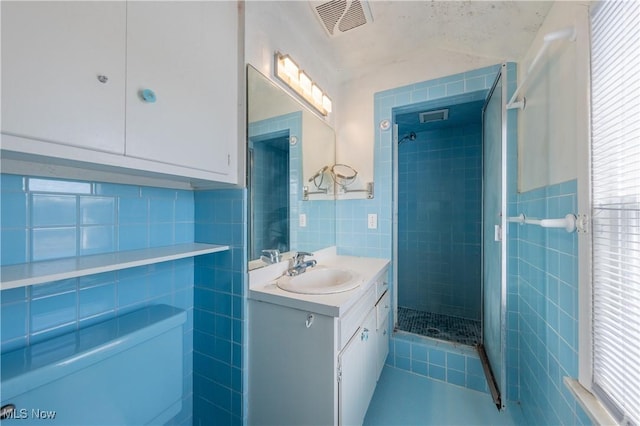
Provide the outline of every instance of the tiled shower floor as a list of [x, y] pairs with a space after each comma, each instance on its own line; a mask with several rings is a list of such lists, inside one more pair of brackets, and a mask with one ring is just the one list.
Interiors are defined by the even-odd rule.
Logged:
[[397, 329], [404, 331], [429, 337], [436, 338], [453, 342], [472, 346], [480, 342], [481, 334], [481, 326], [479, 321], [429, 312], [425, 312], [403, 307], [398, 307], [398, 320]]

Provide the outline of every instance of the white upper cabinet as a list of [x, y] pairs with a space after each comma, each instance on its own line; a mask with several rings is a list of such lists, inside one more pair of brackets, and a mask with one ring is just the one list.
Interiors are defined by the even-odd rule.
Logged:
[[[237, 60], [237, 6], [235, 2], [128, 2], [127, 7], [127, 92], [126, 155], [210, 171], [227, 175], [237, 158], [230, 148], [237, 143], [237, 101], [238, 83]], [[144, 89], [152, 99], [142, 99]]]
[[238, 6], [236, 1], [170, 2], [131, 1], [127, 2], [75, 1], [60, 2], [2, 1], [2, 140], [3, 158], [16, 158], [15, 153], [29, 156], [35, 163], [55, 157], [59, 164], [132, 175], [147, 175], [200, 183], [214, 181], [234, 184], [238, 182], [238, 79], [242, 72], [239, 67], [238, 24]]
[[123, 100], [125, 85], [125, 64], [126, 4], [122, 2], [54, 2], [2, 1], [2, 133], [116, 153], [123, 153], [125, 106]]

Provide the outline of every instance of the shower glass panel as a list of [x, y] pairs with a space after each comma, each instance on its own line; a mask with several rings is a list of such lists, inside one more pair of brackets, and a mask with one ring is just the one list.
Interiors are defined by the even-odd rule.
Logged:
[[499, 394], [505, 387], [504, 349], [506, 284], [505, 279], [506, 255], [506, 241], [501, 242], [501, 231], [504, 227], [503, 213], [506, 209], [506, 164], [502, 163], [506, 157], [505, 126], [503, 100], [504, 99], [502, 71], [498, 76], [483, 110], [483, 246], [483, 345], [491, 372], [494, 378], [495, 390], [494, 399], [498, 405], [500, 400]]

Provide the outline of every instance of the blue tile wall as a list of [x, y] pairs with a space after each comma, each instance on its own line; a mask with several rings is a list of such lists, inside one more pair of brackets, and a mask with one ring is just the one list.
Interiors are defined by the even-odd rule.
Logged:
[[[299, 111], [254, 122], [248, 123], [248, 138], [252, 147], [259, 145], [261, 140], [267, 135], [279, 135], [286, 134], [287, 138], [296, 137], [299, 142], [293, 145], [288, 144], [288, 164], [286, 176], [275, 174], [271, 163], [265, 163], [263, 167], [256, 168], [255, 157], [253, 169], [255, 179], [263, 179], [262, 184], [252, 178], [253, 182], [258, 185], [257, 194], [264, 190], [264, 203], [257, 202], [254, 194], [254, 201], [251, 206], [254, 210], [254, 218], [264, 217], [267, 201], [277, 187], [271, 181], [284, 177], [288, 180], [285, 186], [280, 188], [286, 190], [288, 195], [287, 205], [289, 216], [287, 225], [289, 237], [288, 247], [298, 247], [298, 213], [302, 195], [302, 184], [301, 180], [302, 170], [302, 145], [303, 141], [302, 124], [302, 111]], [[258, 238], [255, 243], [249, 258], [254, 259], [260, 258], [261, 249], [279, 248], [262, 245]]]
[[[520, 385], [520, 394], [523, 411], [530, 423], [571, 425], [584, 423], [588, 418], [561, 381], [564, 376], [577, 377], [578, 373], [578, 275], [577, 234], [558, 229], [547, 229], [536, 226], [510, 224], [518, 233], [518, 298]], [[577, 211], [577, 180], [562, 183], [518, 194], [518, 211], [532, 218], [558, 218]]]
[[[298, 140], [297, 144], [289, 146], [289, 194], [290, 248], [303, 251], [313, 251], [335, 245], [336, 224], [335, 215], [335, 201], [317, 200], [302, 201], [302, 195], [303, 187], [305, 183], [302, 174], [302, 147], [304, 143], [304, 138], [302, 126], [302, 112], [299, 111], [268, 119], [254, 122], [248, 124], [248, 130], [249, 140], [258, 138], [262, 135], [288, 131], [290, 136], [296, 136]], [[299, 214], [307, 214], [307, 227], [300, 227], [299, 219]], [[250, 255], [250, 259], [260, 258], [258, 254], [263, 247], [256, 247]]]
[[2, 174], [2, 264], [4, 265], [77, 256], [192, 242], [193, 238], [193, 194], [189, 191], [89, 182], [47, 179], [16, 175]]
[[[379, 129], [378, 123], [385, 119], [392, 121], [394, 109], [412, 104], [435, 100], [450, 96], [478, 91], [479, 83], [482, 79], [482, 90], [490, 89], [499, 69], [498, 65], [463, 73], [391, 89], [374, 94], [374, 119], [372, 123], [375, 127], [374, 156], [375, 197], [371, 200], [341, 200], [336, 203], [336, 243], [339, 254], [389, 258], [392, 257], [393, 163], [392, 131]], [[367, 213], [374, 213], [378, 215], [378, 229], [372, 230], [367, 229]]]
[[298, 213], [294, 214], [294, 223], [299, 225], [298, 214], [306, 214], [307, 218], [307, 223], [306, 227], [297, 227], [297, 245], [291, 247], [301, 251], [308, 251], [310, 252], [335, 245], [335, 232], [336, 228], [335, 209], [335, 201], [331, 200], [309, 200], [298, 203]]
[[482, 365], [479, 356], [474, 348], [400, 332], [396, 332], [390, 342], [390, 349], [386, 364], [389, 366], [413, 372], [413, 373], [455, 385], [487, 393], [489, 392]]
[[482, 148], [482, 132], [480, 108], [475, 124], [459, 127], [451, 127], [417, 133], [416, 140], [398, 146], [398, 305], [418, 310], [480, 320], [481, 292]]
[[286, 135], [259, 141], [250, 139], [250, 147], [252, 151], [251, 182], [252, 212], [253, 216], [252, 225], [252, 243], [250, 259], [259, 259], [263, 249], [277, 249], [282, 253], [290, 251], [289, 190], [289, 146], [290, 148], [288, 131]]
[[230, 251], [199, 257], [195, 259], [194, 344], [193, 370], [194, 378], [194, 425], [241, 425], [246, 417], [246, 369], [244, 358], [247, 337], [245, 313], [246, 309], [246, 209], [247, 191], [243, 189], [226, 190], [195, 191], [195, 238], [196, 242], [224, 244], [231, 247]]
[[[192, 191], [185, 191], [135, 186], [1, 174], [0, 178], [1, 194], [1, 217], [2, 265], [34, 261], [190, 242], [194, 241], [194, 200]], [[150, 304], [165, 303], [185, 309], [189, 313], [184, 336], [184, 392], [183, 411], [172, 420], [171, 424], [192, 424], [192, 368], [194, 259], [174, 261], [7, 290], [0, 292], [2, 335], [2, 352], [10, 351], [84, 327]]]
[[[493, 66], [478, 70], [414, 84], [376, 93], [374, 97], [374, 123], [375, 128], [374, 155], [374, 165], [375, 197], [371, 200], [341, 200], [336, 203], [336, 243], [339, 254], [388, 258], [392, 258], [392, 219], [393, 203], [392, 199], [393, 181], [393, 148], [391, 131], [380, 130], [377, 124], [384, 119], [392, 120], [394, 108], [402, 107], [411, 104], [433, 100], [460, 93], [458, 85], [465, 89], [467, 79], [483, 79], [485, 89], [490, 88], [499, 66]], [[370, 212], [378, 215], [378, 229], [372, 230], [367, 228], [367, 216]], [[469, 87], [469, 93], [477, 89], [475, 80], [473, 85]], [[451, 83], [457, 83], [455, 88]]]

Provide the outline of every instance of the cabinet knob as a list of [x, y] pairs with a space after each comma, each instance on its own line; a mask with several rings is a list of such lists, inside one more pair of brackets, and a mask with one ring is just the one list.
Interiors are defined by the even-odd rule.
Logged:
[[98, 75], [97, 78], [99, 82], [104, 84], [108, 82], [108, 77], [104, 75]]
[[156, 95], [153, 90], [149, 89], [144, 89], [139, 92], [140, 96], [144, 102], [149, 103], [155, 103], [156, 101]]

